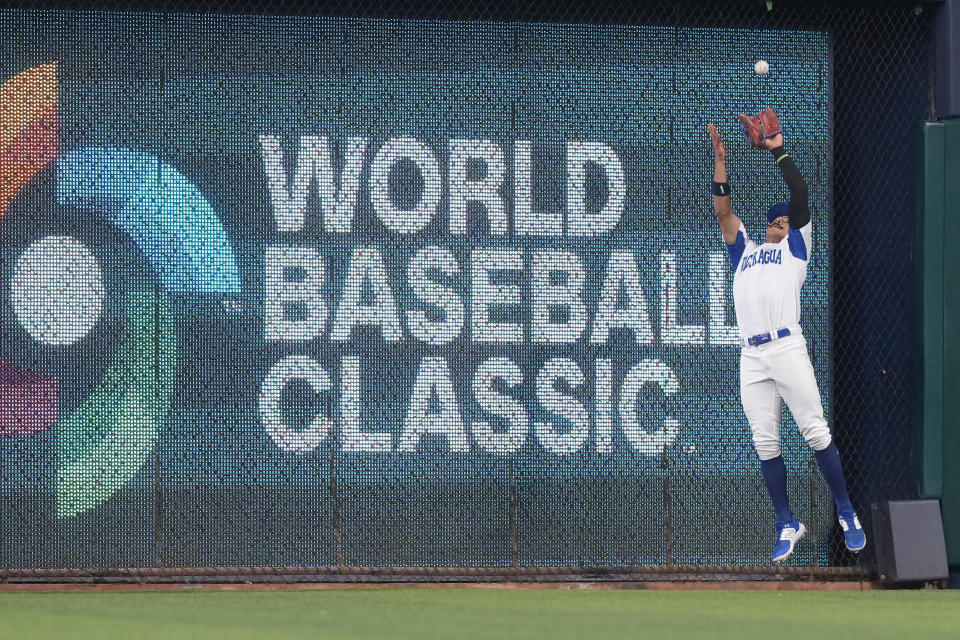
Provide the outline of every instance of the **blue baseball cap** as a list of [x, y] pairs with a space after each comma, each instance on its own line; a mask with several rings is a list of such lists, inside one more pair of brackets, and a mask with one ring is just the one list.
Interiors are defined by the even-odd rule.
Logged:
[[789, 206], [787, 202], [782, 202], [772, 205], [768, 211], [767, 216], [768, 224], [773, 222], [777, 218], [781, 216], [787, 216], [789, 212]]

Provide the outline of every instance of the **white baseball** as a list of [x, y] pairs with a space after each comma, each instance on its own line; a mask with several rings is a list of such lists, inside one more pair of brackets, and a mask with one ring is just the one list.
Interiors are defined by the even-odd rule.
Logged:
[[769, 65], [767, 61], [761, 59], [756, 62], [754, 68], [755, 73], [761, 75], [766, 75], [769, 71]]

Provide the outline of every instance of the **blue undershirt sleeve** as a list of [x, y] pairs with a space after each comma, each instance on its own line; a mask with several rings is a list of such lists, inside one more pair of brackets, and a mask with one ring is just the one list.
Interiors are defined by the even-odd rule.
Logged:
[[808, 260], [807, 246], [801, 230], [790, 227], [788, 234], [788, 242], [791, 253], [794, 257], [804, 261]]

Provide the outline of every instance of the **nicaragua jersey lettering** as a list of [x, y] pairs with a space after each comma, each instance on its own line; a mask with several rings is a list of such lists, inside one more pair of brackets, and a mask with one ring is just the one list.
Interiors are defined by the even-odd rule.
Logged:
[[790, 229], [782, 241], [775, 244], [768, 243], [758, 246], [749, 237], [741, 223], [735, 242], [727, 245], [734, 273], [734, 302], [739, 330], [742, 337], [749, 337], [798, 324], [800, 317], [800, 291], [806, 276], [808, 262], [812, 247], [812, 223], [808, 222], [802, 229]]

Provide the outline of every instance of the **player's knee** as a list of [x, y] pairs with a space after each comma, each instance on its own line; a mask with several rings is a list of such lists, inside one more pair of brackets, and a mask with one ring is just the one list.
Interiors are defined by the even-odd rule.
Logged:
[[815, 451], [819, 451], [827, 447], [830, 443], [832, 439], [828, 428], [824, 425], [819, 425], [806, 429], [802, 431], [803, 436], [810, 447]]
[[753, 438], [753, 443], [759, 459], [766, 460], [775, 458], [781, 454], [781, 449], [779, 439], [768, 436], [764, 434], [760, 434], [754, 433]]

